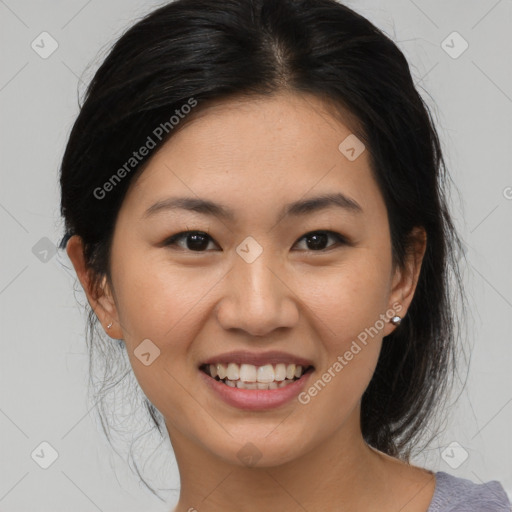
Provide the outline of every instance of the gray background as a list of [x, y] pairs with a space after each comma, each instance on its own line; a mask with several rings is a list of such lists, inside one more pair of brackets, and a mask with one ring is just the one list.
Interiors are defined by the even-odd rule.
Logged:
[[[65, 253], [51, 252], [63, 232], [59, 214], [58, 170], [67, 136], [78, 111], [77, 98], [111, 44], [134, 20], [163, 2], [132, 0], [54, 0], [48, 1], [0, 0], [1, 67], [0, 71], [1, 147], [0, 223], [2, 236], [0, 287], [1, 394], [0, 399], [0, 511], [18, 511], [170, 511], [177, 498], [178, 479], [172, 452], [162, 447], [156, 450], [162, 460], [147, 465], [160, 469], [156, 483], [169, 488], [165, 505], [137, 482], [122, 457], [111, 452], [96, 421], [93, 408], [86, 403], [87, 353], [84, 338], [84, 316], [77, 303], [86, 301], [75, 284], [75, 276]], [[389, 34], [408, 57], [415, 80], [434, 112], [449, 168], [460, 194], [453, 194], [453, 211], [467, 246], [468, 265], [465, 274], [470, 303], [467, 343], [472, 350], [468, 383], [451, 412], [441, 436], [413, 462], [478, 482], [498, 479], [512, 497], [512, 390], [509, 365], [512, 361], [512, 236], [512, 122], [512, 0], [395, 0], [389, 1], [367, 0], [347, 3]], [[59, 45], [55, 52], [45, 59], [30, 46], [34, 40], [39, 52], [51, 50], [50, 38], [39, 35], [46, 30]], [[52, 455], [42, 442], [50, 443], [59, 456], [47, 470], [39, 466]], [[463, 40], [452, 32], [457, 31], [470, 46], [459, 56]]]

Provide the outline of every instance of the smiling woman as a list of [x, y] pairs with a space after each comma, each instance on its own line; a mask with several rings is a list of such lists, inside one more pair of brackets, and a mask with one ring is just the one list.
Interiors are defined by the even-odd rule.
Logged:
[[[62, 212], [67, 228], [61, 243], [72, 261], [90, 304], [90, 347], [113, 359], [122, 355], [108, 349], [113, 340], [126, 352], [152, 421], [168, 432], [180, 471], [181, 487], [176, 510], [384, 511], [506, 510], [507, 499], [499, 482], [481, 485], [411, 465], [410, 456], [420, 445], [449, 386], [456, 355], [455, 298], [464, 298], [457, 264], [461, 247], [446, 204], [447, 177], [438, 139], [429, 111], [414, 86], [407, 62], [395, 44], [368, 21], [334, 0], [177, 0], [151, 13], [120, 37], [92, 80], [67, 145], [61, 168]], [[103, 187], [149, 139], [154, 143], [108, 191]], [[191, 97], [195, 103], [163, 137], [150, 138]], [[94, 329], [98, 319], [111, 339], [104, 339]], [[457, 498], [447, 496], [450, 487], [463, 490]]]

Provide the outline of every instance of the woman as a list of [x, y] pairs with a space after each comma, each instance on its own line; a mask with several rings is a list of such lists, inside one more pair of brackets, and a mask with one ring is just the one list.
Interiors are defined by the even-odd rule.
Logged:
[[153, 422], [167, 430], [180, 471], [181, 493], [175, 510], [388, 511], [509, 510], [510, 505], [499, 482], [479, 484], [412, 465], [408, 461], [444, 396], [454, 364], [455, 342], [453, 291], [462, 293], [457, 266], [458, 239], [445, 200], [446, 175], [439, 140], [428, 110], [414, 87], [407, 62], [395, 44], [367, 20], [333, 0], [233, 0], [228, 2], [179, 0], [152, 12], [120, 38], [94, 77], [68, 142], [61, 169], [62, 204], [67, 233], [62, 240], [93, 310], [90, 328], [97, 319], [109, 337], [125, 349]]

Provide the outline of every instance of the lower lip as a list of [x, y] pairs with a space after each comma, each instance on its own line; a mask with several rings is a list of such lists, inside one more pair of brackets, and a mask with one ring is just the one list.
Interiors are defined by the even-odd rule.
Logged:
[[312, 372], [311, 370], [304, 374], [300, 378], [281, 388], [265, 390], [250, 390], [231, 387], [211, 377], [201, 370], [199, 371], [205, 382], [223, 401], [232, 406], [245, 410], [265, 410], [279, 407], [293, 400], [301, 391], [305, 386]]

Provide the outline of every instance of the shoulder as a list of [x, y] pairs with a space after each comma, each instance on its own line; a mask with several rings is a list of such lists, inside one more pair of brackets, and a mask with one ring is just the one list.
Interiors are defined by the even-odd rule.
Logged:
[[503, 487], [498, 481], [491, 481], [484, 483], [476, 483], [470, 480], [453, 476], [447, 473], [441, 471], [436, 473], [436, 485], [433, 497], [427, 512], [512, 512], [512, 507]]

